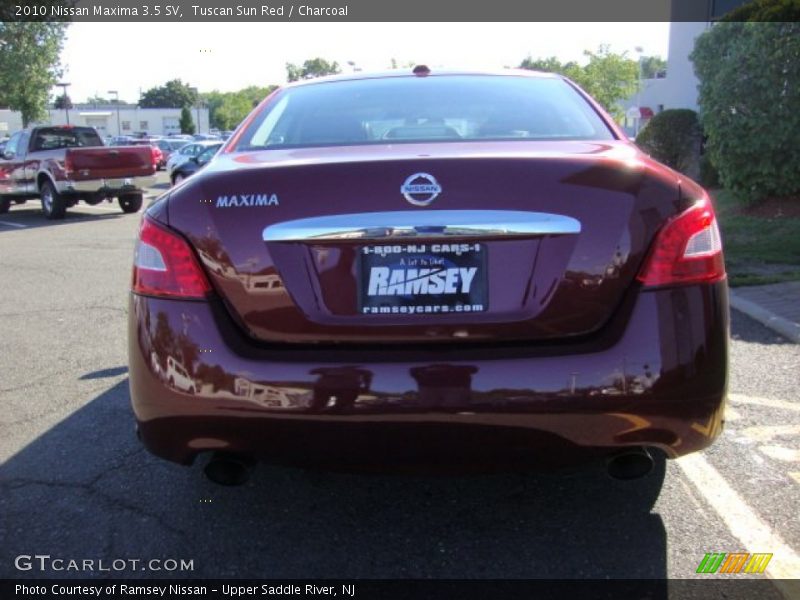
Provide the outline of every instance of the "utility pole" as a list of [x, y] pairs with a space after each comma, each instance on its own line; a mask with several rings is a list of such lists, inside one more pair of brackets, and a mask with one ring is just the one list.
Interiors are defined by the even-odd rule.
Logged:
[[63, 91], [63, 95], [65, 111], [66, 115], [66, 122], [68, 126], [70, 124], [69, 115], [69, 99], [67, 95], [67, 88], [72, 84], [64, 82], [60, 82], [55, 85], [59, 87], [62, 87]]
[[117, 117], [118, 132], [118, 136], [121, 136], [120, 114], [119, 99], [118, 90], [110, 90], [106, 93], [112, 94], [115, 96], [115, 100]]

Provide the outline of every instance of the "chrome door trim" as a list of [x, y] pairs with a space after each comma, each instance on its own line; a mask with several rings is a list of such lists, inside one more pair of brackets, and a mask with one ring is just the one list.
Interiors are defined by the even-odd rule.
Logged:
[[401, 238], [484, 237], [533, 237], [537, 236], [578, 234], [581, 230], [581, 222], [569, 216], [550, 213], [500, 210], [437, 210], [424, 212], [416, 211], [400, 211], [361, 213], [324, 216], [287, 221], [267, 226], [263, 231], [263, 240], [267, 242], [330, 242], [347, 240], [384, 241]]

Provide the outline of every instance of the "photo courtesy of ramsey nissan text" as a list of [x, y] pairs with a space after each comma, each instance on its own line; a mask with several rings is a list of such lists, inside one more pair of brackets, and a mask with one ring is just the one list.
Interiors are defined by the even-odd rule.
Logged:
[[454, 598], [787, 599], [800, 597], [800, 219], [800, 0], [569, 0], [552, 4], [316, 0], [307, 4], [170, 0], [168, 4], [95, 0], [16, 1], [0, 11], [0, 597], [4, 598]]

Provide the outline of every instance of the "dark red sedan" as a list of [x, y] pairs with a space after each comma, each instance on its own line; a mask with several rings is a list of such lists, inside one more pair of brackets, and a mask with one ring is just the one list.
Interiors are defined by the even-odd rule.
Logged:
[[642, 154], [585, 92], [560, 76], [527, 72], [477, 73], [438, 72], [418, 67], [413, 72], [339, 77], [304, 82], [279, 89], [259, 105], [203, 172], [174, 188], [146, 211], [141, 226], [133, 271], [129, 339], [131, 392], [141, 440], [153, 454], [188, 465], [199, 453], [214, 452], [205, 472], [219, 483], [241, 482], [255, 458], [285, 463], [321, 462], [338, 467], [538, 467], [603, 457], [616, 477], [637, 477], [652, 466], [651, 450], [672, 458], [707, 447], [721, 431], [727, 384], [728, 301], [720, 238], [710, 198], [696, 183]]

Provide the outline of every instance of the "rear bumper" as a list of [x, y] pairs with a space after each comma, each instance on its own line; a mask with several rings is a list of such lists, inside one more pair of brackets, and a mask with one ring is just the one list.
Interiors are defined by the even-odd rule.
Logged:
[[83, 181], [62, 180], [56, 183], [57, 191], [62, 194], [87, 193], [97, 193], [112, 196], [121, 193], [128, 193], [139, 192], [154, 184], [156, 180], [156, 174], [148, 176], [142, 176], [123, 178], [95, 179]]
[[[143, 442], [152, 453], [175, 462], [188, 463], [201, 451], [225, 450], [277, 461], [300, 463], [320, 459], [346, 463], [435, 462], [445, 458], [470, 463], [528, 461], [559, 464], [574, 456], [605, 455], [627, 446], [657, 447], [673, 458], [708, 446], [721, 431], [727, 383], [728, 322], [727, 283], [634, 292], [602, 331], [588, 339], [556, 344], [330, 349], [259, 346], [246, 339], [217, 302], [174, 301], [132, 295], [129, 316], [130, 393]], [[180, 372], [186, 362], [189, 380]]]

